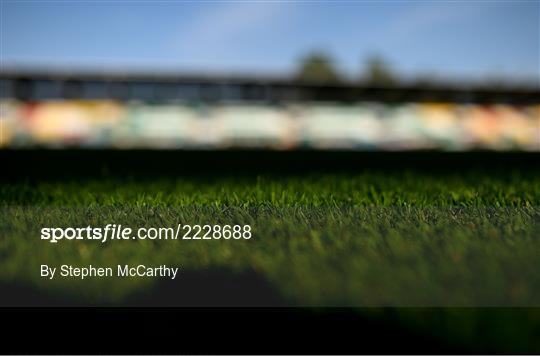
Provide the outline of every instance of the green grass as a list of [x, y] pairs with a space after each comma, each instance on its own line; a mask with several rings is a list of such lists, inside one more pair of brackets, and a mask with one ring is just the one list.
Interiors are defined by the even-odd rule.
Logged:
[[433, 206], [506, 206], [540, 205], [540, 173], [513, 171], [494, 174], [478, 172], [458, 172], [451, 174], [430, 174], [411, 171], [387, 173], [378, 171], [355, 174], [315, 174], [303, 176], [243, 176], [237, 177], [205, 176], [200, 177], [140, 179], [119, 177], [87, 180], [65, 180], [54, 182], [26, 182], [3, 184], [0, 193], [5, 203], [26, 205], [113, 206], [135, 205], [164, 206], [257, 206], [282, 207], [305, 206], [403, 206], [410, 205]]
[[[540, 306], [540, 175], [535, 172], [511, 171], [494, 174], [477, 171], [433, 174], [410, 172], [368, 172], [355, 174], [281, 175], [227, 177], [216, 176], [145, 179], [111, 177], [92, 179], [28, 182], [5, 182], [0, 187], [2, 206], [0, 253], [0, 281], [22, 281], [40, 288], [100, 302], [120, 303], [125, 298], [151, 287], [152, 281], [137, 279], [42, 280], [37, 273], [40, 264], [114, 264], [118, 263], [175, 264], [188, 271], [219, 269], [235, 272], [254, 271], [267, 279], [287, 304], [304, 306], [374, 306], [431, 307]], [[481, 311], [448, 309], [433, 321], [413, 309], [398, 309], [392, 320], [444, 338], [449, 332], [457, 342], [474, 347], [476, 342], [493, 343], [497, 350], [514, 352], [539, 350], [538, 341], [532, 341], [540, 322], [540, 314], [536, 308], [512, 318], [503, 313], [495, 319]], [[101, 245], [91, 242], [62, 242], [54, 246], [39, 239], [39, 229], [44, 226], [79, 226], [121, 223], [126, 226], [174, 226], [179, 222], [193, 224], [251, 224], [254, 237], [248, 241], [115, 241]], [[366, 314], [378, 317], [380, 309], [372, 309]], [[474, 340], [484, 334], [483, 342]]]

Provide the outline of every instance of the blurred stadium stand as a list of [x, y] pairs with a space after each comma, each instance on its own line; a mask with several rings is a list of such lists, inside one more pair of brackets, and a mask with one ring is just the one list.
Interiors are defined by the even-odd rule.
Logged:
[[257, 149], [290, 150], [300, 149], [370, 151], [399, 151], [422, 150], [449, 151], [487, 150], [504, 151], [540, 151], [540, 91], [536, 88], [507, 89], [405, 86], [382, 87], [346, 84], [320, 85], [277, 79], [229, 77], [127, 75], [81, 73], [2, 72], [0, 79], [2, 132], [0, 146], [8, 149], [31, 148], [178, 149]]

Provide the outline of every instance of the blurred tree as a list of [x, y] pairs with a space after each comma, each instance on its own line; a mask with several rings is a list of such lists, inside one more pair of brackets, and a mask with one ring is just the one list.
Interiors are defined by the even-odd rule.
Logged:
[[371, 85], [384, 86], [389, 86], [397, 84], [397, 79], [395, 75], [386, 61], [382, 57], [378, 56], [373, 56], [366, 60], [364, 77], [366, 82]]
[[313, 53], [303, 58], [296, 78], [300, 81], [314, 83], [337, 83], [341, 81], [341, 78], [334, 66], [330, 57], [323, 53]]

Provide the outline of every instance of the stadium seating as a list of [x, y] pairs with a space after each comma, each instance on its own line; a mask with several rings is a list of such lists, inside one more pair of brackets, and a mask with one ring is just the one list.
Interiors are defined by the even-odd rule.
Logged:
[[273, 105], [265, 103], [185, 103], [152, 104], [132, 101], [123, 102], [108, 100], [50, 100], [27, 102], [5, 99], [0, 102], [3, 132], [1, 146], [13, 148], [38, 147], [146, 148], [174, 149], [183, 148], [254, 148], [287, 149], [304, 148], [366, 150], [405, 150], [428, 149], [454, 151], [475, 149], [540, 151], [540, 105], [516, 106], [497, 104], [489, 105], [439, 103], [416, 103], [388, 104], [365, 102], [355, 104], [308, 102]]

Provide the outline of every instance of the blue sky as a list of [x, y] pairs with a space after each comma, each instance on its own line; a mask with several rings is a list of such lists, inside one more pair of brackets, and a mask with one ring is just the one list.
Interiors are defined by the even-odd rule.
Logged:
[[324, 51], [331, 54], [340, 70], [352, 78], [360, 76], [363, 61], [372, 54], [383, 55], [402, 75], [435, 74], [451, 78], [480, 78], [488, 76], [500, 76], [513, 79], [539, 78], [540, 34], [540, 1], [384, 1], [350, 1], [334, 2], [326, 1], [202, 2], [163, 1], [155, 2], [133, 1], [1, 1], [1, 59], [4, 67], [25, 66], [51, 67], [75, 70], [79, 68], [164, 71], [170, 70], [227, 73], [287, 74], [294, 71], [301, 57], [313, 51]]

